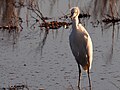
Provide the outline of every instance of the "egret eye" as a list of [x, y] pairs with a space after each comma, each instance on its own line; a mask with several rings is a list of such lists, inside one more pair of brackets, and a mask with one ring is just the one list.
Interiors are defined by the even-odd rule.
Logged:
[[75, 10], [74, 13], [78, 13], [78, 10]]

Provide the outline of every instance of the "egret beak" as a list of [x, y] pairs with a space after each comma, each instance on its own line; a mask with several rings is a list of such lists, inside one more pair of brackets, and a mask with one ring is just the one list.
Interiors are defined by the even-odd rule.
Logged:
[[71, 18], [71, 14], [70, 13], [65, 15], [66, 16], [69, 18]]
[[73, 14], [72, 10], [74, 7], [70, 9], [71, 12], [69, 17], [72, 19], [74, 15], [74, 12]]
[[69, 17], [72, 18], [73, 15], [71, 13]]
[[74, 15], [74, 13], [71, 13], [69, 17], [72, 19]]

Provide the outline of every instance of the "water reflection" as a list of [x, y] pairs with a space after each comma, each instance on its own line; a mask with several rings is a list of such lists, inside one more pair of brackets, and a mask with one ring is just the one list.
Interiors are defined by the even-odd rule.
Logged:
[[[4, 35], [7, 35], [3, 37], [2, 36], [3, 40], [7, 37], [8, 37], [11, 42], [12, 40], [13, 47], [15, 43], [16, 45], [17, 41], [18, 37], [19, 37], [19, 35], [18, 31], [19, 33], [18, 25], [19, 27], [19, 23], [20, 17], [19, 19], [20, 9], [22, 8], [16, 9], [14, 5], [15, 4], [15, 0], [1, 0], [0, 3], [0, 29], [1, 29], [7, 33]], [[22, 0], [20, 0], [20, 3], [22, 3]]]
[[[92, 9], [91, 7], [92, 11], [91, 9], [93, 15], [92, 16], [94, 20], [94, 22], [95, 20], [97, 24], [98, 20], [100, 22], [102, 34], [105, 33], [106, 35], [106, 30], [109, 32], [111, 32], [111, 43], [110, 50], [108, 50], [108, 52], [104, 54], [104, 57], [106, 57], [106, 64], [111, 64], [113, 57], [115, 47], [114, 49], [114, 47], [116, 39], [116, 37], [118, 41], [119, 31], [119, 27], [120, 15], [119, 17], [120, 13], [119, 11], [120, 3], [119, 5], [120, 1], [120, 0], [91, 0], [91, 3], [92, 7], [91, 5]], [[113, 31], [110, 31], [111, 30]], [[116, 33], [118, 34], [115, 34]]]
[[[26, 16], [27, 22], [28, 20], [29, 14], [31, 15], [31, 13], [29, 13], [30, 8], [31, 9], [33, 10], [31, 11], [37, 14], [35, 18], [37, 19], [35, 20], [39, 20], [36, 18], [39, 17], [44, 23], [42, 12], [41, 13], [39, 2], [44, 2], [42, 1], [47, 2], [43, 0], [38, 1], [36, 0], [18, 0], [20, 1], [12, 0], [3, 0], [1, 1], [0, 2], [0, 16], [1, 16], [0, 20], [0, 24], [1, 26], [3, 25], [7, 26], [9, 25], [18, 26], [19, 22], [18, 22], [21, 18], [19, 17], [21, 9], [22, 8], [25, 6], [29, 9], [27, 9], [28, 11]], [[118, 13], [120, 5], [119, 4], [120, 0], [99, 0], [101, 1], [95, 0], [90, 0], [88, 4], [91, 4], [87, 6], [89, 7], [87, 8], [93, 7], [88, 11], [86, 12], [92, 14], [89, 12], [92, 11], [93, 12], [92, 15], [93, 15], [92, 17], [96, 18], [98, 22], [99, 21], [100, 21], [109, 17], [109, 18], [113, 17], [111, 18], [118, 18], [119, 20], [119, 11]], [[67, 0], [68, 4], [68, 8], [72, 8], [71, 7], [82, 2], [85, 2], [82, 0], [78, 0], [74, 1], [70, 0]], [[59, 0], [49, 0], [49, 2], [51, 9], [50, 7], [50, 12], [52, 12], [54, 8], [53, 8], [56, 3], [58, 7], [59, 3]], [[110, 24], [107, 26], [111, 26], [111, 24], [107, 23]], [[85, 6], [84, 9], [86, 6], [85, 4]]]
[[93, 13], [94, 17], [97, 17], [95, 18], [99, 17], [100, 17], [100, 18], [105, 16], [106, 15], [115, 16], [113, 17], [118, 17], [119, 12], [120, 13], [119, 11], [120, 7], [119, 9], [120, 5], [119, 4], [120, 0], [91, 0], [92, 3], [93, 1]]
[[[59, 19], [59, 17], [56, 19], [59, 13], [54, 13], [57, 16], [55, 18], [46, 13], [47, 12], [48, 12], [52, 13], [56, 11], [58, 10], [56, 9], [66, 9], [63, 11], [65, 11], [69, 10], [72, 6], [76, 6], [76, 5], [80, 6], [82, 11], [86, 12], [92, 17], [92, 19], [85, 18], [81, 19], [81, 23], [87, 28], [92, 28], [90, 32], [92, 34], [91, 35], [100, 30], [101, 29], [102, 33], [102, 35], [107, 34], [106, 32], [110, 32], [107, 38], [110, 38], [111, 41], [105, 41], [110, 43], [102, 43], [105, 44], [109, 44], [105, 46], [110, 46], [110, 48], [107, 53], [107, 56], [104, 52], [105, 47], [101, 49], [103, 53], [107, 59], [105, 61], [107, 65], [112, 63], [113, 56], [115, 52], [115, 44], [116, 38], [119, 39], [119, 12], [119, 4], [120, 0], [62, 0], [12, 0], [0, 0], [0, 26], [5, 26], [12, 25], [21, 27], [18, 25], [22, 22], [21, 26], [24, 33], [22, 33], [24, 37], [28, 38], [20, 42], [24, 48], [22, 48], [21, 52], [17, 54], [21, 55], [15, 55], [20, 57], [22, 57], [28, 62], [32, 58], [28, 58], [28, 54], [27, 51], [30, 49], [34, 47], [35, 47], [33, 51], [34, 51], [36, 55], [42, 53], [42, 49], [48, 39], [48, 43], [51, 42], [49, 38], [47, 39], [50, 30], [50, 28], [44, 27], [39, 27], [42, 25], [51, 25], [48, 27], [52, 27], [53, 31], [52, 29], [53, 35], [55, 31], [56, 33], [56, 37], [59, 36], [59, 35], [61, 28], [53, 29], [54, 26], [57, 26], [56, 21], [64, 21], [67, 19], [65, 18]], [[68, 50], [69, 48], [66, 49], [65, 45], [66, 41], [64, 43], [65, 38], [67, 38], [66, 30], [61, 34], [65, 34], [62, 40], [64, 44], [62, 47], [56, 44], [56, 47], [52, 49], [52, 46], [46, 45], [50, 48], [45, 49], [47, 54], [48, 55], [44, 56], [43, 60], [38, 67], [38, 71], [42, 72], [41, 68], [46, 68], [46, 67], [53, 70], [55, 74], [57, 76], [61, 75], [61, 71], [59, 75], [56, 70], [55, 72], [54, 68], [58, 70], [58, 64], [61, 64], [61, 59], [63, 59], [63, 66], [66, 61], [65, 60], [69, 59], [67, 64], [65, 65], [69, 64], [71, 62], [69, 62], [72, 56], [69, 55], [70, 52], [66, 50]], [[9, 37], [8, 38], [5, 43], [6, 46], [8, 44], [6, 44], [10, 39], [17, 43], [18, 37], [19, 39], [17, 32], [8, 32], [8, 30], [6, 35], [2, 27], [0, 27], [1, 28], [0, 35], [4, 40], [5, 37]], [[72, 67], [74, 67], [73, 62], [69, 66], [65, 66], [65, 70], [62, 71], [63, 73], [68, 70], [67, 67], [72, 68], [69, 75], [68, 73], [67, 75], [71, 78], [70, 74], [72, 74], [76, 73], [75, 71], [76, 69]], [[42, 74], [43, 76], [45, 75], [40, 73], [38, 72], [36, 76], [40, 76], [41, 74], [41, 77], [37, 78], [38, 81], [45, 80], [45, 83], [41, 83], [46, 85], [47, 82], [46, 77], [42, 79], [41, 80]], [[56, 59], [52, 56], [52, 58], [48, 58], [51, 57], [49, 56], [51, 51], [54, 51], [53, 49], [57, 49], [55, 48], [60, 48], [61, 52], [57, 51], [56, 50], [54, 54], [52, 52], [52, 55], [56, 55]], [[95, 64], [99, 66], [98, 62], [101, 61], [101, 56], [99, 59], [100, 54], [96, 54], [98, 55], [94, 58], [98, 58], [93, 62], [99, 61]], [[95, 38], [93, 36], [93, 40], [96, 40], [95, 42], [100, 43], [96, 38], [101, 38], [96, 35], [95, 34]], [[73, 90], [76, 82], [72, 83], [70, 83], [72, 90]], [[27, 73], [28, 73], [30, 77], [31, 73], [32, 72], [36, 69], [36, 68], [32, 71], [28, 72], [27, 71], [29, 70], [25, 68]], [[84, 7], [81, 7], [80, 5], [82, 2], [87, 3]], [[53, 58], [58, 62], [58, 58], [60, 62], [56, 64], [54, 64], [54, 60], [52, 63]], [[31, 47], [27, 50], [26, 48], [30, 45], [26, 42], [31, 42]], [[31, 68], [30, 67], [34, 68], [34, 66], [27, 67], [30, 65], [24, 63], [25, 67]], [[94, 25], [93, 27], [89, 26], [91, 25], [89, 22], [90, 19], [93, 20], [90, 22]], [[74, 79], [69, 78], [70, 82], [71, 82], [76, 78], [74, 74], [74, 78]], [[67, 5], [62, 7], [63, 2], [64, 3], [67, 2]], [[66, 16], [62, 14], [61, 13], [63, 12], [60, 12], [60, 17]], [[31, 81], [31, 78], [28, 77], [31, 84], [32, 83], [36, 83]], [[39, 37], [35, 37], [36, 39], [32, 39], [35, 38], [32, 36], [38, 35], [39, 34]], [[113, 23], [113, 22], [117, 17], [118, 21]], [[22, 55], [24, 51], [27, 55], [26, 56]], [[103, 20], [108, 20], [108, 22], [103, 22]], [[45, 66], [42, 67], [42, 63], [43, 65], [46, 61]], [[96, 82], [101, 81], [96, 79], [95, 82]], [[64, 51], [67, 51], [64, 55], [63, 53]], [[98, 73], [97, 73], [100, 77], [102, 75]], [[55, 6], [60, 7], [58, 8], [54, 8]], [[39, 58], [35, 57], [34, 60]], [[50, 68], [48, 64], [52, 65], [51, 66]], [[46, 9], [47, 7], [48, 11], [46, 11], [45, 7]], [[3, 43], [1, 39], [0, 37], [1, 43]], [[33, 43], [37, 41], [37, 43], [33, 44]], [[59, 53], [62, 53], [60, 57]], [[53, 73], [51, 70], [49, 73]], [[95, 28], [96, 31], [92, 30]], [[100, 29], [99, 28], [99, 24], [101, 28]], [[43, 39], [38, 39], [40, 37]], [[47, 58], [49, 60], [47, 63]], [[101, 65], [100, 67], [104, 69]], [[95, 72], [100, 72], [96, 70]], [[26, 26], [25, 26], [27, 23], [27, 29]], [[61, 47], [62, 48], [64, 49], [62, 51]], [[95, 76], [92, 73], [93, 77]], [[87, 10], [85, 11], [85, 7]], [[37, 35], [35, 33], [37, 31]], [[96, 52], [94, 53], [98, 53], [100, 52]], [[97, 86], [93, 86], [96, 87], [97, 90]], [[85, 87], [86, 89], [89, 87]], [[26, 11], [26, 12], [23, 11], [27, 10]], [[54, 23], [51, 22], [54, 21]], [[24, 43], [26, 43], [28, 44], [24, 44]], [[96, 48], [99, 49], [99, 47]], [[48, 49], [49, 52], [47, 52]], [[103, 72], [102, 69], [101, 72]], [[37, 77], [33, 78], [36, 79], [36, 78]], [[7, 28], [9, 27], [4, 27]], [[53, 37], [54, 39], [54, 34]], [[49, 49], [51, 50], [50, 52]], [[65, 58], [63, 57], [66, 56]], [[41, 60], [37, 61], [38, 62]], [[31, 61], [30, 64], [31, 66]], [[59, 66], [61, 69], [60, 65]], [[101, 74], [104, 75], [106, 74]], [[64, 79], [63, 82], [64, 84]], [[55, 86], [50, 86], [53, 87]]]
[[12, 0], [2, 0], [0, 3], [1, 5], [1, 9], [0, 7], [1, 12], [0, 13], [2, 17], [0, 18], [2, 18], [1, 22], [3, 22], [1, 24], [7, 25], [12, 23], [13, 25], [18, 23], [16, 22], [17, 20], [17, 16], [18, 16], [16, 11], [15, 10], [15, 6], [14, 8], [13, 3], [16, 1]]

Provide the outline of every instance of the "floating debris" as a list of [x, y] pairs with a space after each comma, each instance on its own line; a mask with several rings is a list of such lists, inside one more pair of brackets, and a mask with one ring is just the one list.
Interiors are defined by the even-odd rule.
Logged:
[[6, 87], [0, 88], [0, 90], [25, 90], [23, 89], [29, 90], [28, 86], [24, 85], [13, 85], [15, 86], [10, 86], [6, 88], [4, 88]]
[[0, 29], [4, 29], [2, 30], [7, 29], [8, 30], [13, 29], [17, 29], [19, 27], [15, 26], [9, 26], [5, 25], [7, 26], [0, 26]]
[[103, 18], [102, 22], [107, 23], [115, 23], [120, 21], [120, 18], [118, 17], [111, 16], [109, 15], [105, 15], [108, 17], [104, 19]]
[[[38, 22], [40, 22], [40, 20], [43, 22], [38, 24], [40, 24], [39, 27], [45, 27], [47, 29], [58, 29], [63, 26], [64, 28], [68, 28], [70, 24], [71, 25], [72, 24], [70, 20], [70, 14], [63, 15], [63, 16], [55, 18], [58, 20], [54, 21], [55, 17], [44, 17], [44, 16], [40, 10], [39, 6], [36, 5], [36, 6], [29, 5], [28, 9], [32, 11], [36, 14], [36, 17], [33, 17], [31, 14], [31, 17], [35, 19], [35, 23], [30, 27], [36, 26], [34, 25]], [[80, 18], [87, 18], [91, 16], [89, 13], [82, 13], [84, 14], [80, 14], [79, 17]], [[64, 20], [60, 22], [59, 21], [59, 20]], [[47, 20], [52, 20], [48, 22]], [[36, 18], [39, 17], [39, 19]]]
[[63, 26], [64, 27], [68, 28], [70, 24], [71, 25], [73, 23], [61, 22], [56, 21], [52, 21], [50, 22], [42, 23], [41, 22], [40, 27], [44, 27], [50, 29], [58, 29]]
[[89, 14], [81, 14], [77, 17], [80, 18], [90, 18], [91, 15]]
[[106, 18], [102, 20], [102, 21], [106, 23], [110, 23], [113, 22], [111, 23], [119, 22], [120, 20], [120, 18], [116, 18], [112, 17], [114, 18]]

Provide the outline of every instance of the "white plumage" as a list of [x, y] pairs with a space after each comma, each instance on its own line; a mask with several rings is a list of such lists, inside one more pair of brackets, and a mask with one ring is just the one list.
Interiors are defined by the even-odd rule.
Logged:
[[80, 13], [80, 11], [78, 7], [73, 7], [71, 10], [72, 27], [72, 31], [69, 37], [70, 45], [72, 52], [75, 58], [78, 65], [79, 71], [79, 75], [78, 86], [79, 88], [81, 75], [81, 71], [80, 64], [84, 70], [87, 71], [88, 75], [89, 82], [89, 86], [91, 87], [91, 83], [89, 74], [89, 70], [91, 69], [93, 54], [93, 48], [91, 39], [88, 33], [84, 27], [83, 28], [82, 24], [79, 23], [79, 21], [78, 17]]

